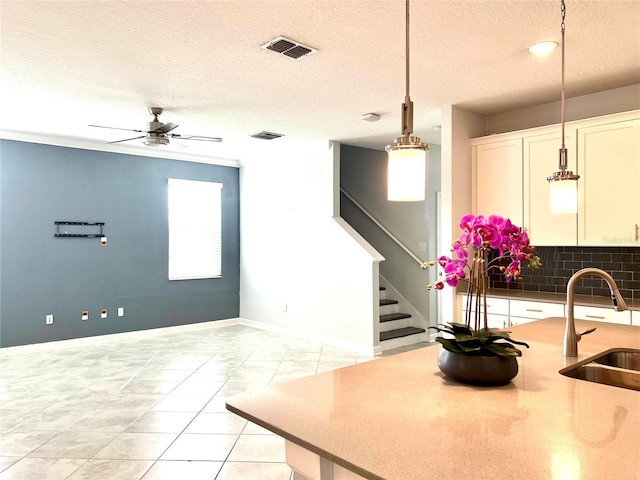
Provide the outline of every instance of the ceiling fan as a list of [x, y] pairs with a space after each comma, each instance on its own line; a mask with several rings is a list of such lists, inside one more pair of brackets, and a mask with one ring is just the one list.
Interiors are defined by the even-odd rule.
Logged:
[[179, 126], [173, 123], [161, 123], [158, 118], [162, 113], [163, 109], [159, 107], [149, 107], [149, 113], [154, 117], [152, 121], [147, 123], [147, 130], [130, 129], [97, 125], [88, 125], [91, 127], [106, 128], [111, 129], [131, 131], [145, 134], [140, 136], [109, 142], [110, 144], [126, 142], [128, 141], [142, 139], [142, 143], [148, 146], [161, 146], [168, 145], [171, 139], [217, 142], [221, 142], [223, 138], [171, 133], [169, 133]]

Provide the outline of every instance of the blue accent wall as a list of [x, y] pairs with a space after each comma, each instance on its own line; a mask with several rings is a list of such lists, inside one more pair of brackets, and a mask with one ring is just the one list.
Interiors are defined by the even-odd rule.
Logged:
[[[237, 168], [189, 162], [3, 140], [0, 144], [0, 347], [11, 346], [188, 324], [239, 317], [239, 172]], [[169, 177], [222, 183], [222, 277], [217, 279], [169, 281], [167, 274], [168, 238], [167, 181]], [[56, 238], [54, 221], [82, 221], [105, 222], [103, 231], [109, 241], [103, 248], [98, 238]], [[45, 314], [54, 314], [54, 325], [45, 325]], [[82, 310], [89, 310], [89, 321], [81, 321]], [[108, 318], [101, 320], [99, 311], [104, 308], [108, 310]], [[125, 307], [125, 317], [117, 317], [117, 307]]]

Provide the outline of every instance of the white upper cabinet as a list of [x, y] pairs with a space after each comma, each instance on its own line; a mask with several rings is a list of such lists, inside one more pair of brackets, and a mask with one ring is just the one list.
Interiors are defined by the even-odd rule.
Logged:
[[581, 177], [578, 184], [578, 245], [591, 246], [640, 246], [639, 232], [640, 224], [640, 120], [629, 120], [578, 129], [578, 172]]
[[568, 153], [568, 169], [580, 175], [578, 182], [578, 214], [550, 214], [549, 185], [546, 178], [559, 169], [559, 150], [562, 144], [561, 127], [556, 125], [474, 139], [471, 141], [474, 194], [473, 199], [473, 213], [487, 215], [496, 214], [510, 218], [516, 224], [526, 229], [534, 246], [640, 246], [640, 110], [602, 117], [575, 121], [566, 124], [565, 143]]
[[473, 169], [475, 189], [474, 201], [474, 211], [476, 215], [498, 215], [508, 218], [517, 225], [521, 226], [523, 218], [522, 211], [523, 200], [522, 193], [522, 139], [518, 138], [511, 140], [503, 140], [490, 143], [479, 144], [473, 147]]
[[[562, 135], [559, 128], [558, 132], [540, 135], [528, 136], [523, 139], [524, 176], [524, 225], [533, 243], [538, 246], [575, 245], [577, 232], [577, 214], [552, 214], [550, 210], [550, 200], [548, 176], [559, 169], [559, 152], [562, 142]], [[575, 173], [577, 169], [576, 162], [576, 139], [575, 130], [565, 130], [565, 145], [568, 151], [568, 169]]]

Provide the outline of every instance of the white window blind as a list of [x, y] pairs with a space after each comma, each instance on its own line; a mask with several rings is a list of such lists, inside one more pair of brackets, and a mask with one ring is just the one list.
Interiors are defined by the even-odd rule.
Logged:
[[168, 262], [168, 280], [177, 280], [221, 277], [221, 183], [176, 179], [168, 178], [169, 247]]

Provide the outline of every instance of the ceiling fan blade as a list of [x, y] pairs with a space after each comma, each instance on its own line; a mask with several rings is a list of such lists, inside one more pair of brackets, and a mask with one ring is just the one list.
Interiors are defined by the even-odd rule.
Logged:
[[148, 133], [167, 133], [173, 130], [178, 127], [178, 124], [171, 123], [167, 123], [165, 124], [164, 124], [160, 127]]
[[211, 137], [195, 135], [177, 134], [170, 134], [171, 137], [183, 140], [207, 141], [212, 142], [222, 142], [222, 138], [216, 137]]
[[145, 131], [136, 129], [127, 129], [123, 128], [106, 126], [94, 125], [87, 125], [91, 127], [103, 128], [120, 130], [137, 132], [142, 133], [150, 133]]
[[137, 136], [139, 137], [135, 137], [121, 140], [110, 142], [107, 143], [112, 144], [124, 142], [132, 140], [141, 139], [147, 137], [145, 136]]

